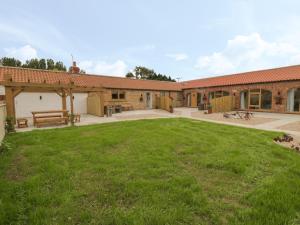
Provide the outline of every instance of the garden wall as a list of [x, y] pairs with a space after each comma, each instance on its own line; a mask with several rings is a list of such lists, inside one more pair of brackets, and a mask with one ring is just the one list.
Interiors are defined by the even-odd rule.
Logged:
[[2, 103], [0, 103], [0, 141], [1, 143], [5, 135], [5, 128], [6, 112], [6, 104]]

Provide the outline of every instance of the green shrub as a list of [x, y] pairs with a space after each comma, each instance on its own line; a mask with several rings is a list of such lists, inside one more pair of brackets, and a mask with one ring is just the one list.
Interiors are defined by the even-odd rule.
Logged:
[[15, 128], [14, 123], [15, 119], [14, 121], [14, 117], [10, 116], [6, 118], [5, 127], [6, 134], [7, 133], [15, 132]]
[[0, 153], [4, 153], [5, 152], [11, 150], [11, 146], [10, 143], [9, 143], [6, 141], [2, 141], [2, 142], [0, 146]]

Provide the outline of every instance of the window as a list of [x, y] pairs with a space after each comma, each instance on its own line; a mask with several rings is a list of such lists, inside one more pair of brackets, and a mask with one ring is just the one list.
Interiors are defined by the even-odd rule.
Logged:
[[125, 91], [120, 91], [119, 94], [119, 99], [125, 99]]
[[249, 93], [249, 108], [252, 109], [267, 109], [267, 110], [272, 108], [272, 92], [268, 90], [260, 89], [251, 89]]
[[272, 105], [272, 92], [267, 90], [261, 90], [261, 108], [264, 109], [271, 109]]
[[202, 97], [201, 93], [197, 93], [197, 106], [199, 106], [202, 102]]
[[112, 99], [125, 99], [125, 91], [112, 90]]
[[118, 91], [114, 90], [112, 92], [112, 99], [118, 99]]
[[223, 96], [229, 96], [229, 92], [225, 91], [223, 91]]
[[287, 107], [287, 111], [292, 112], [300, 112], [300, 88], [293, 88], [292, 90], [291, 88], [288, 92]]
[[225, 96], [229, 96], [229, 92], [225, 91], [216, 91], [214, 92], [210, 92], [209, 94], [209, 98], [210, 100], [216, 98], [222, 97]]
[[259, 109], [259, 105], [260, 105], [259, 103], [260, 95], [256, 93], [250, 93], [250, 108], [253, 109]]

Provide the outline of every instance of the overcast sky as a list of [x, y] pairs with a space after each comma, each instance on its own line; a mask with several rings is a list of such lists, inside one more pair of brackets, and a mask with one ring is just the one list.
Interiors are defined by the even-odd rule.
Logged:
[[165, 0], [119, 0], [95, 1], [87, 0], [83, 1], [69, 0], [34, 1], [30, 0], [8, 1], [0, 0], [0, 56], [12, 56], [24, 60], [34, 57], [43, 58], [51, 58], [62, 61], [69, 67], [72, 53], [80, 67], [91, 73], [123, 76], [137, 65], [145, 66], [173, 77], [180, 77], [185, 80], [250, 70], [296, 64], [300, 64], [300, 0], [261, 0], [257, 1], [239, 0], [225, 0], [215, 1], [187, 0], [183, 1]]

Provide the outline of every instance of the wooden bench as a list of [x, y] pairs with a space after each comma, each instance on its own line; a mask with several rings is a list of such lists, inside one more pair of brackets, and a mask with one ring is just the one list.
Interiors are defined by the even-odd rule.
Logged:
[[25, 118], [18, 118], [17, 121], [17, 127], [20, 128], [24, 128], [28, 127], [28, 120]]
[[51, 110], [49, 111], [40, 111], [32, 112], [33, 118], [33, 125], [37, 127], [45, 126], [50, 125], [55, 125], [68, 124], [68, 116], [65, 115], [68, 115], [68, 111], [66, 110]]
[[122, 104], [122, 110], [124, 111], [128, 111], [133, 110], [133, 106], [130, 104]]

